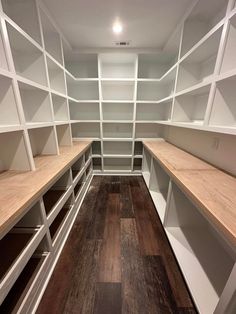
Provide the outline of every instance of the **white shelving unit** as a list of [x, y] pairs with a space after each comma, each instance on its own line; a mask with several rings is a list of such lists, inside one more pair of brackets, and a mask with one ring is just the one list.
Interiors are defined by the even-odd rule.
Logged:
[[90, 121], [91, 120], [96, 120], [94, 121], [100, 120], [99, 102], [78, 102], [70, 101], [69, 104], [70, 112], [70, 116], [71, 120], [86, 120]]
[[64, 70], [56, 64], [53, 60], [48, 57], [47, 58], [47, 65], [49, 78], [50, 88], [54, 91], [58, 92], [61, 94], [65, 95], [66, 93], [65, 83]]
[[100, 139], [100, 125], [99, 123], [91, 122], [81, 122], [77, 123], [73, 123], [71, 126], [72, 130], [72, 137], [75, 138], [83, 138], [96, 139]]
[[128, 103], [113, 103], [103, 102], [102, 104], [102, 108], [103, 120], [106, 121], [117, 121], [115, 120], [122, 121], [131, 121], [133, 120], [134, 108], [134, 103], [130, 102]]
[[68, 121], [69, 123], [68, 107], [67, 98], [59, 96], [55, 94], [52, 94], [52, 99], [54, 115], [54, 120], [57, 122], [63, 122]]
[[105, 54], [100, 54], [99, 56], [101, 71], [100, 76], [101, 74], [101, 79], [134, 79], [136, 75], [135, 72], [136, 72], [135, 67], [136, 69], [136, 54], [131, 54], [125, 53], [123, 54], [109, 53]]
[[97, 54], [83, 54], [73, 53], [73, 51], [67, 51], [65, 54], [65, 67], [74, 77], [78, 78], [82, 78], [93, 79], [98, 78], [98, 58]]

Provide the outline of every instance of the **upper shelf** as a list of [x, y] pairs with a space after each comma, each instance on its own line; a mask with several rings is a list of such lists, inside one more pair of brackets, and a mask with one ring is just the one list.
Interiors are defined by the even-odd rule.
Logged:
[[64, 52], [65, 63], [65, 67], [74, 77], [81, 78], [98, 78], [98, 58], [96, 54], [81, 54], [65, 51]]

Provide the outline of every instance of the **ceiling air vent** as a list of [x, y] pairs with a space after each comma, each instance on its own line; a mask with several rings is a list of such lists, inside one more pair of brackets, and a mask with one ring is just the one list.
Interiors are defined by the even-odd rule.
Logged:
[[130, 45], [130, 41], [116, 41], [115, 44], [117, 46], [126, 47], [124, 46], [129, 46]]

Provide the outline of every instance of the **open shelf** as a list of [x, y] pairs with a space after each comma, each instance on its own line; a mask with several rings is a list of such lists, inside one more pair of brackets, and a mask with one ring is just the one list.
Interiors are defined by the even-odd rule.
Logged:
[[[0, 306], [0, 313], [18, 313], [26, 301], [28, 296], [31, 292], [32, 288], [38, 283], [42, 277], [45, 267], [46, 259], [48, 255], [48, 244], [45, 236], [23, 269], [9, 292]], [[17, 243], [22, 241], [23, 236], [19, 232], [14, 236], [20, 235], [19, 239], [15, 240], [12, 244], [11, 251], [15, 250], [17, 247]], [[9, 246], [7, 250], [9, 253]]]
[[142, 170], [142, 174], [148, 188], [149, 188], [150, 175], [151, 171], [152, 158], [149, 152], [144, 147], [143, 151], [143, 155]]
[[104, 171], [108, 171], [121, 172], [131, 171], [131, 165], [132, 159], [130, 158], [106, 158], [105, 156], [104, 161]]
[[183, 90], [200, 83], [205, 81], [209, 81], [212, 76], [214, 72], [216, 59], [217, 57], [219, 44], [221, 36], [222, 27], [215, 32], [202, 44], [198, 47], [180, 63], [178, 76], [177, 87], [177, 92]]
[[164, 130], [162, 126], [158, 125], [155, 123], [136, 123], [135, 132], [135, 137], [136, 139], [155, 138], [163, 137], [163, 134]]
[[57, 154], [57, 149], [55, 133], [53, 127], [46, 127], [42, 128], [36, 128], [28, 130], [31, 147], [33, 155], [33, 156], [42, 155], [52, 155]]
[[60, 93], [65, 95], [66, 93], [65, 84], [65, 80], [64, 73], [63, 69], [59, 67], [56, 63], [47, 57], [47, 63], [49, 79], [51, 89], [52, 89]]
[[132, 155], [132, 142], [123, 142], [115, 141], [117, 142], [109, 141], [111, 142], [107, 141], [103, 143], [103, 154], [106, 155]]
[[21, 131], [14, 131], [16, 132], [0, 133], [0, 147], [5, 148], [0, 150], [0, 173], [5, 171], [12, 170], [23, 170], [21, 171], [31, 170], [28, 158], [23, 132]]
[[15, 95], [13, 86], [12, 81], [13, 80], [4, 76], [0, 75], [0, 125], [19, 125], [20, 123], [17, 107]]
[[34, 204], [15, 226], [15, 227], [20, 228], [39, 228], [43, 225], [42, 210], [41, 206], [39, 202], [38, 202]]
[[108, 100], [112, 102], [113, 100], [124, 101], [133, 101], [134, 99], [134, 82], [126, 81], [102, 81], [101, 85], [102, 93], [102, 99], [104, 100]]
[[154, 103], [137, 103], [136, 108], [136, 120], [139, 121], [166, 121], [170, 120], [171, 110], [172, 104], [172, 100], [168, 101], [166, 101], [158, 104]]
[[101, 155], [101, 142], [99, 141], [93, 141], [92, 146], [92, 155]]
[[96, 139], [100, 138], [100, 125], [99, 123], [91, 122], [81, 122], [77, 123], [73, 123], [71, 126], [72, 130], [72, 137], [75, 138], [89, 138]]
[[227, 37], [226, 45], [225, 47], [223, 59], [221, 67], [221, 73], [227, 72], [236, 68], [236, 62], [235, 58], [236, 48], [236, 15], [234, 15], [230, 20], [230, 22]]
[[68, 121], [69, 119], [68, 115], [67, 100], [66, 98], [58, 96], [59, 95], [52, 94], [52, 98], [54, 113], [54, 120], [58, 122], [63, 121]]
[[83, 103], [79, 103], [71, 101], [69, 102], [70, 114], [70, 119], [73, 120], [100, 120], [99, 104], [98, 102], [88, 103], [89, 102]]
[[165, 227], [168, 237], [179, 264], [189, 288], [195, 303], [200, 313], [213, 313], [234, 265], [234, 260], [229, 251], [225, 249], [223, 243], [218, 237], [215, 231], [197, 209], [186, 197], [175, 184], [172, 184], [172, 190]]
[[53, 120], [52, 115], [51, 105], [50, 102], [49, 93], [45, 91], [29, 85], [19, 82], [19, 87], [21, 98], [22, 104], [23, 106], [26, 123], [45, 122], [49, 122]]
[[134, 143], [134, 156], [141, 155], [143, 155], [143, 144], [140, 140], [140, 142], [138, 141]]
[[57, 125], [56, 128], [58, 143], [59, 147], [62, 146], [71, 146], [72, 142], [70, 129], [70, 125], [68, 124], [64, 124], [62, 125]]
[[192, 123], [203, 124], [209, 97], [210, 85], [208, 85], [183, 95], [181, 95], [175, 98], [173, 114], [172, 121], [175, 122], [190, 122]]
[[72, 182], [71, 183], [70, 171], [68, 170], [59, 180], [55, 182], [51, 188], [43, 195], [43, 199], [45, 210], [48, 217], [49, 215], [57, 205], [61, 199], [62, 199]]
[[133, 128], [133, 127], [132, 123], [103, 123], [103, 137], [106, 138], [132, 138]]
[[134, 107], [133, 103], [102, 103], [102, 108], [103, 120], [109, 121], [110, 120], [129, 120], [129, 121], [133, 120], [133, 113]]
[[28, 79], [45, 86], [47, 85], [45, 65], [44, 57], [42, 52], [27, 39], [16, 30], [9, 24], [7, 22], [7, 27], [10, 44], [16, 73], [27, 79]]
[[133, 171], [136, 172], [141, 172], [142, 168], [142, 158], [134, 158], [133, 167]]
[[93, 165], [92, 160], [87, 167], [85, 172], [86, 176], [86, 179], [89, 177], [93, 169]]
[[162, 168], [154, 158], [153, 160], [151, 172], [149, 188], [150, 192], [151, 195], [157, 211], [161, 221], [164, 222], [164, 218], [166, 209], [167, 198], [168, 192], [169, 183], [170, 179], [167, 174], [166, 174]]
[[4, 12], [29, 35], [36, 41], [40, 44], [41, 44], [41, 39], [39, 23], [38, 18], [38, 14], [35, 0], [25, 0], [17, 1], [7, 0], [3, 0], [1, 1]]
[[[101, 54], [99, 58], [100, 62], [101, 74], [101, 78], [135, 78], [135, 73], [136, 55], [134, 54], [127, 54], [129, 53], [124, 54], [120, 53], [121, 54], [115, 53], [109, 54], [105, 53], [107, 54]], [[109, 98], [112, 99], [114, 98]]]
[[2, 28], [0, 24], [0, 68], [5, 69], [3, 70], [8, 70], [9, 68], [8, 69], [8, 64], [6, 56], [6, 52], [4, 43], [3, 39]]
[[63, 63], [62, 56], [62, 50], [61, 39], [59, 34], [55, 28], [54, 26], [46, 15], [42, 10], [40, 10], [40, 14], [42, 26], [43, 34], [45, 49], [49, 54], [55, 58], [58, 62], [62, 64]]
[[85, 157], [84, 155], [80, 157], [72, 166], [72, 175], [73, 181], [76, 177], [80, 172], [83, 168], [85, 164]]
[[99, 98], [98, 81], [80, 81], [74, 80], [68, 75], [66, 75], [67, 81], [68, 96], [78, 100], [99, 100]]
[[102, 159], [99, 157], [93, 157], [92, 160], [93, 164], [93, 168], [95, 172], [99, 172], [102, 171]]
[[207, 0], [209, 1], [200, 0], [195, 6], [190, 14], [186, 20], [185, 19], [182, 44], [181, 55], [182, 57], [186, 53], [200, 40], [225, 16], [226, 12], [227, 5], [227, 1], [223, 0]]
[[86, 180], [86, 176], [85, 173], [84, 173], [77, 183], [74, 188], [74, 194], [76, 199], [78, 198], [81, 192]]
[[236, 76], [234, 76], [218, 82], [217, 82], [215, 94], [211, 113], [210, 120], [210, 125], [221, 126], [225, 126], [229, 127], [236, 128], [236, 105], [235, 107], [236, 91], [235, 87], [236, 85]]
[[98, 78], [98, 65], [97, 54], [80, 54], [69, 51], [65, 53], [64, 54], [65, 62], [65, 66], [68, 71], [77, 78]]
[[92, 155], [92, 153], [91, 146], [90, 148], [86, 150], [85, 155], [85, 163], [89, 160]]

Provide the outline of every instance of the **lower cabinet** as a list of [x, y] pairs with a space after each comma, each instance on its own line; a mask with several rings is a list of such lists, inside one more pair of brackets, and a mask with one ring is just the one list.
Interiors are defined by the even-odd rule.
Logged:
[[93, 171], [91, 151], [90, 147], [85, 153], [76, 160], [73, 165], [62, 174], [40, 197], [36, 203], [30, 206], [26, 213], [13, 227], [7, 234], [1, 236], [0, 245], [1, 254], [0, 271], [0, 313], [32, 313], [36, 307], [37, 301], [45, 286], [45, 282], [66, 239], [70, 229], [77, 214], [81, 203], [91, 180]]

